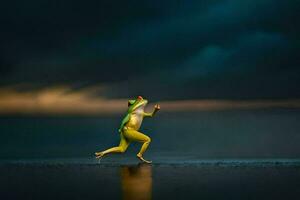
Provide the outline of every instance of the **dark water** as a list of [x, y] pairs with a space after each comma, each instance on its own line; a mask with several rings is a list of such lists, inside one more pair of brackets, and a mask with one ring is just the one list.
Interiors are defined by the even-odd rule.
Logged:
[[[300, 112], [296, 110], [254, 110], [252, 111], [235, 111], [213, 112], [187, 113], [159, 113], [156, 117], [145, 119], [141, 130], [152, 138], [152, 142], [146, 155], [149, 159], [153, 159], [155, 155], [190, 156], [195, 156], [200, 159], [209, 158], [300, 158]], [[92, 118], [76, 117], [0, 117], [0, 159], [39, 158], [47, 158], [86, 157], [95, 152], [118, 144], [119, 138], [118, 129], [122, 116], [113, 116], [109, 117], [96, 117]], [[134, 156], [141, 146], [138, 144], [131, 144], [126, 154]]]
[[2, 162], [0, 165], [0, 199], [132, 199], [235, 199], [298, 199], [300, 192], [300, 160], [197, 160], [175, 161], [180, 159], [169, 160], [168, 162], [160, 161], [152, 165], [138, 164], [134, 161], [121, 159], [114, 158], [109, 160], [103, 161], [99, 164], [95, 161], [88, 160], [52, 160], [18, 161]]

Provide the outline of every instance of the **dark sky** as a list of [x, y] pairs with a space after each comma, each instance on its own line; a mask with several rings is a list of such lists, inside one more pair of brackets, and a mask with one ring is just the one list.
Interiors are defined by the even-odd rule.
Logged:
[[1, 2], [0, 11], [1, 28], [0, 35], [0, 85], [24, 83], [37, 87], [61, 84], [69, 84], [76, 87], [80, 87], [98, 84], [106, 86], [105, 96], [114, 98], [135, 95], [145, 95], [154, 99], [178, 99], [211, 98], [244, 99], [281, 98], [300, 98], [300, 68], [299, 54], [300, 50], [300, 0], [212, 0], [178, 1], [171, 0], [134, 1], [114, 0], [108, 1], [46, 0], [11, 1]]

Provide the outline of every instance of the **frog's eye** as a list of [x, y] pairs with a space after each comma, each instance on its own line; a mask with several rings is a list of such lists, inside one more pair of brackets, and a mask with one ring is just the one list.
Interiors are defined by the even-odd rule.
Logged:
[[143, 99], [142, 96], [138, 96], [137, 99], [142, 100]]
[[135, 102], [135, 100], [129, 100], [128, 103], [128, 107], [134, 104]]

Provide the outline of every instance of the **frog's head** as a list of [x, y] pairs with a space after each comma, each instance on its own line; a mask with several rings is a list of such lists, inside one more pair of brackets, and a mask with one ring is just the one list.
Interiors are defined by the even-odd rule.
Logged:
[[143, 99], [143, 97], [142, 96], [138, 96], [135, 100], [129, 100], [128, 103], [128, 111], [130, 112], [134, 111], [139, 108], [143, 108], [147, 105], [148, 101], [149, 100]]

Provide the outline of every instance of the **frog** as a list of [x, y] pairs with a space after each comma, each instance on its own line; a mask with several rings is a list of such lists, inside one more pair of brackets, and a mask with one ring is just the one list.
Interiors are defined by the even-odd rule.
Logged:
[[153, 111], [149, 113], [145, 112], [145, 108], [149, 101], [141, 96], [139, 96], [135, 99], [128, 100], [128, 107], [127, 112], [125, 116], [122, 121], [118, 131], [120, 135], [120, 141], [119, 145], [100, 152], [95, 152], [96, 159], [99, 159], [108, 154], [113, 153], [124, 153], [127, 149], [131, 142], [138, 142], [142, 143], [140, 150], [136, 156], [141, 161], [145, 163], [152, 163], [152, 161], [144, 159], [143, 155], [147, 149], [152, 139], [147, 135], [139, 131], [142, 124], [144, 117], [153, 117], [157, 112], [160, 108], [160, 104], [155, 104]]

